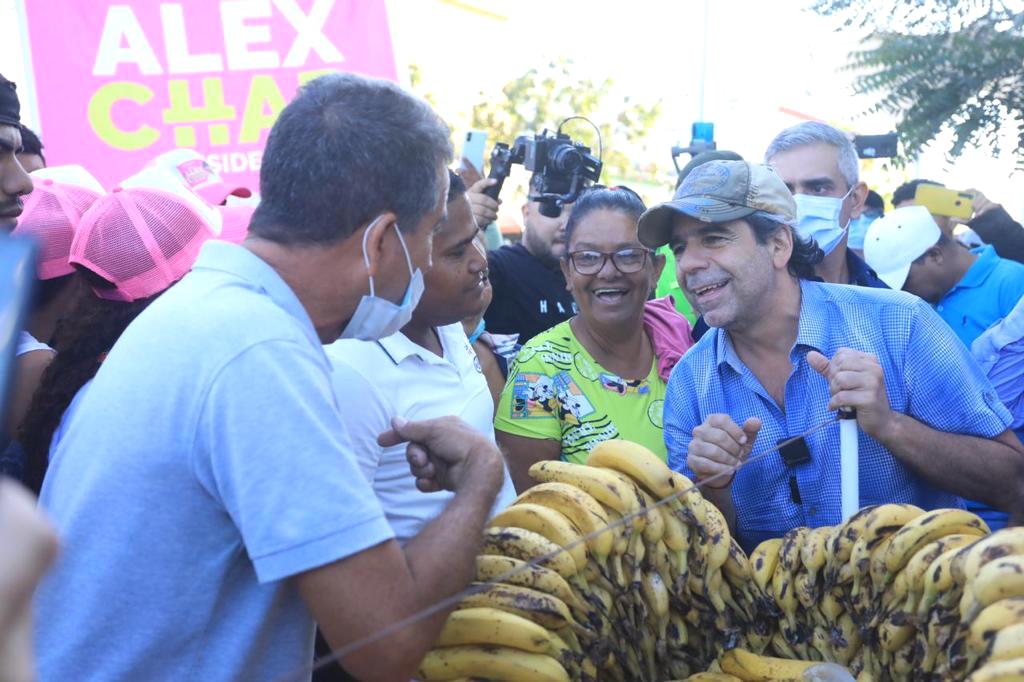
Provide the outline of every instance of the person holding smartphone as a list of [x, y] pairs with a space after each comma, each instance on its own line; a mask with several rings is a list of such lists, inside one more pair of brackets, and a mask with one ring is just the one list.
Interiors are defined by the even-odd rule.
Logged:
[[[965, 192], [973, 196], [973, 216], [966, 222], [932, 211], [933, 218], [943, 232], [951, 236], [957, 224], [963, 223], [977, 234], [979, 238], [987, 244], [992, 246], [999, 257], [1024, 263], [1024, 226], [1014, 220], [1001, 205], [992, 201], [978, 189], [969, 189]], [[914, 179], [900, 186], [893, 192], [892, 203], [895, 208], [920, 204], [917, 195], [918, 186], [929, 185], [944, 187], [940, 182], [924, 179]]]

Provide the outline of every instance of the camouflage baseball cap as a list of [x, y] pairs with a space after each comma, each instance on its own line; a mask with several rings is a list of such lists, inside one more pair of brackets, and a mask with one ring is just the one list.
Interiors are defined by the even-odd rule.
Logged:
[[758, 211], [775, 215], [789, 223], [796, 221], [796, 205], [791, 193], [772, 168], [744, 161], [716, 160], [699, 165], [687, 176], [677, 190], [672, 200], [649, 209], [641, 216], [639, 224], [639, 238], [642, 243], [653, 248], [669, 243], [675, 214], [683, 215], [710, 223], [721, 223], [744, 218]]

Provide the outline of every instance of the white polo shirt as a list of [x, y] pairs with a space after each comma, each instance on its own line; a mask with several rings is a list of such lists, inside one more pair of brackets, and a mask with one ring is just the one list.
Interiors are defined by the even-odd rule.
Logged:
[[[493, 440], [493, 401], [476, 355], [469, 343], [461, 324], [456, 323], [436, 329], [443, 347], [443, 358], [412, 342], [400, 332], [379, 341], [340, 340], [325, 348], [334, 369], [332, 377], [340, 410], [362, 470], [370, 482], [399, 542], [404, 544], [442, 511], [454, 494], [449, 492], [424, 493], [417, 490], [407, 462], [405, 444], [384, 449], [377, 444], [378, 435], [389, 428], [393, 416], [401, 416], [410, 420], [420, 420], [452, 415], [459, 417]], [[515, 499], [515, 491], [506, 468], [505, 481], [496, 499], [495, 510], [503, 509]]]

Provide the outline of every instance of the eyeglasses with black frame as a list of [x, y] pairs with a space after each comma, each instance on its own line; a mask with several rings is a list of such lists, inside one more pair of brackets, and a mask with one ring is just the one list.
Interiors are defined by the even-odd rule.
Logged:
[[582, 250], [571, 252], [567, 255], [576, 272], [582, 275], [594, 275], [600, 272], [610, 258], [613, 265], [621, 274], [631, 274], [641, 271], [645, 266], [649, 252], [648, 248], [640, 247], [630, 247], [609, 253], [592, 250]]

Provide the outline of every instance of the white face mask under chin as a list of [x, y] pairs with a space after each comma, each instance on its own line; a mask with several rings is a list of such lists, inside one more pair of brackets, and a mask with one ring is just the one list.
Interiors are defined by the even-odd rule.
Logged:
[[[369, 294], [362, 297], [351, 319], [342, 332], [339, 338], [372, 341], [390, 336], [397, 332], [408, 323], [424, 291], [423, 273], [418, 267], [414, 270], [409, 253], [398, 225], [395, 223], [395, 230], [404, 253], [408, 268], [410, 280], [401, 303], [396, 304], [386, 299], [375, 295], [375, 285], [373, 276], [369, 275]], [[362, 250], [365, 266], [369, 268], [369, 260], [366, 249], [367, 238], [371, 231], [377, 227], [380, 217], [363, 233]]]

